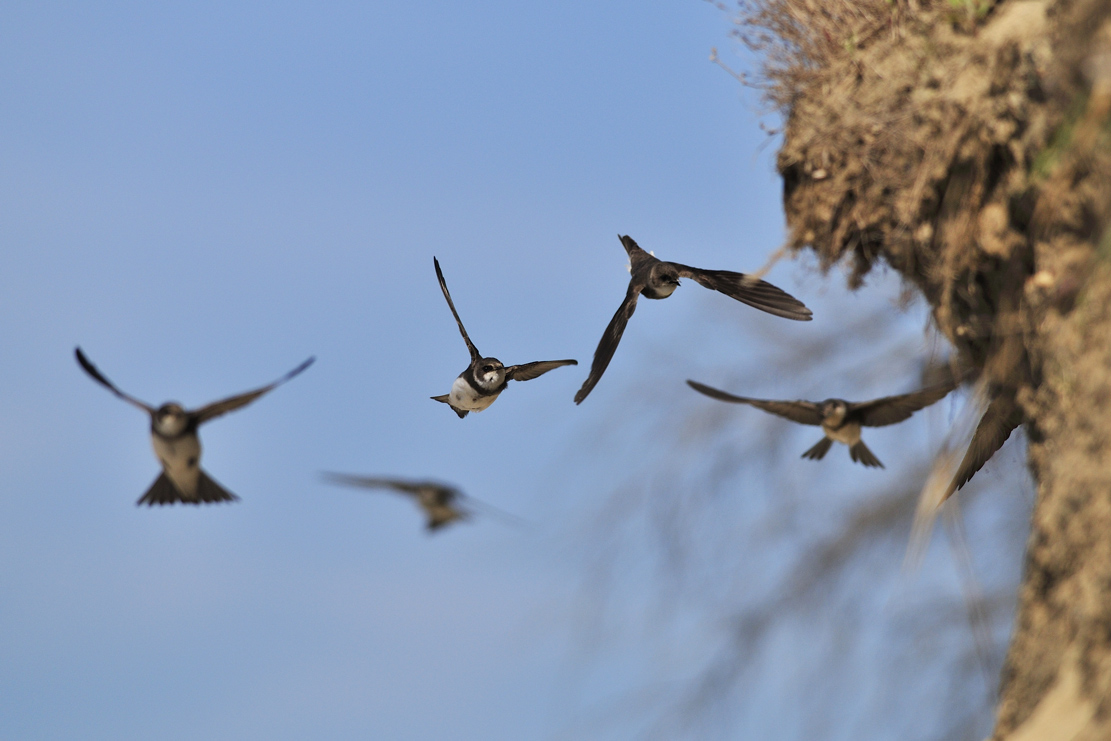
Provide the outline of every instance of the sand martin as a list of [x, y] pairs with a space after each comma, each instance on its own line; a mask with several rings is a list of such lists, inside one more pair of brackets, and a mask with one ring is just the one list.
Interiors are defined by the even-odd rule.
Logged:
[[410, 498], [422, 509], [427, 518], [427, 530], [435, 531], [453, 522], [471, 519], [476, 509], [514, 524], [522, 524], [522, 519], [465, 494], [456, 487], [433, 481], [354, 476], [347, 474], [324, 472], [325, 479], [333, 483], [361, 488], [392, 490]]
[[1022, 410], [1018, 404], [1013, 390], [1005, 390], [990, 402], [975, 430], [968, 448], [949, 487], [941, 501], [948, 499], [953, 493], [963, 487], [999, 449], [1009, 437], [1013, 430], [1022, 424], [1024, 418]]
[[722, 401], [747, 404], [798, 423], [822, 427], [825, 437], [801, 456], [813, 460], [821, 460], [835, 441], [847, 444], [852, 460], [868, 467], [884, 467], [861, 439], [861, 426], [876, 427], [890, 425], [906, 420], [915, 412], [940, 400], [957, 386], [953, 383], [946, 383], [903, 395], [887, 397], [864, 402], [850, 402], [839, 399], [828, 399], [822, 402], [802, 401], [772, 401], [739, 397], [688, 379], [688, 385], [703, 394]]
[[168, 402], [156, 408], [119, 390], [89, 361], [78, 346], [75, 351], [78, 363], [95, 380], [106, 387], [121, 399], [147, 412], [151, 420], [151, 438], [154, 451], [164, 470], [136, 505], [172, 504], [179, 501], [185, 504], [196, 504], [238, 500], [237, 496], [225, 490], [200, 468], [201, 446], [198, 435], [198, 427], [204, 423], [249, 404], [306, 369], [316, 358], [310, 358], [278, 380], [264, 387], [209, 404], [199, 409], [190, 411], [175, 402]]
[[631, 277], [624, 301], [606, 328], [595, 352], [589, 376], [574, 397], [575, 404], [579, 404], [587, 397], [598, 382], [612, 359], [628, 322], [635, 310], [640, 294], [650, 299], [665, 299], [679, 286], [679, 278], [690, 278], [699, 284], [773, 315], [795, 320], [811, 320], [813, 314], [804, 304], [774, 285], [761, 280], [754, 280], [741, 273], [719, 270], [704, 270], [672, 262], [661, 261], [640, 248], [632, 238], [618, 235], [629, 256]]
[[333, 483], [362, 488], [392, 490], [410, 498], [423, 510], [427, 518], [427, 530], [435, 531], [455, 521], [469, 519], [473, 513], [461, 503], [469, 498], [455, 487], [431, 481], [415, 481], [357, 476], [334, 473], [324, 473], [325, 478]]
[[510, 380], [523, 381], [531, 380], [557, 367], [568, 365], [577, 365], [577, 361], [572, 359], [549, 361], [540, 361], [505, 367], [500, 360], [492, 357], [483, 357], [470, 339], [454, 305], [437, 259], [434, 256], [434, 265], [441, 289], [470, 353], [471, 363], [455, 380], [449, 394], [430, 397], [434, 400], [448, 404], [461, 419], [471, 412], [480, 412], [489, 407], [506, 387]]

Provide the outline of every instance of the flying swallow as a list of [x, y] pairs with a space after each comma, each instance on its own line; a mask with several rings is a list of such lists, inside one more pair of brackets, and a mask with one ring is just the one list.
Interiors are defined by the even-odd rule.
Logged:
[[456, 487], [432, 481], [414, 481], [398, 479], [366, 477], [335, 473], [324, 473], [325, 478], [333, 483], [362, 488], [392, 490], [410, 498], [422, 509], [427, 518], [427, 530], [435, 531], [453, 522], [470, 519], [474, 513], [472, 508], [477, 507], [488, 513], [517, 524], [522, 522], [519, 518], [466, 495]]
[[628, 322], [635, 310], [639, 295], [652, 299], [665, 299], [679, 286], [679, 278], [690, 278], [699, 284], [768, 313], [790, 319], [803, 321], [812, 320], [812, 312], [801, 302], [777, 287], [762, 280], [754, 280], [742, 273], [720, 270], [705, 270], [658, 259], [641, 249], [630, 236], [618, 236], [629, 256], [631, 277], [625, 298], [604, 332], [595, 352], [590, 374], [574, 397], [575, 404], [579, 404], [587, 397], [599, 381], [613, 357]]
[[199, 425], [249, 404], [281, 384], [299, 374], [314, 362], [315, 358], [311, 357], [281, 378], [266, 386], [209, 404], [196, 410], [186, 410], [177, 402], [168, 402], [157, 408], [121, 391], [92, 364], [78, 347], [75, 351], [77, 362], [91, 377], [128, 403], [148, 413], [151, 420], [151, 438], [154, 451], [164, 470], [137, 503], [150, 506], [176, 503], [196, 504], [239, 500], [237, 496], [224, 489], [200, 468], [201, 446], [198, 435]]
[[977, 426], [965, 455], [953, 479], [941, 501], [945, 501], [971, 479], [998, 450], [1009, 437], [1013, 430], [1023, 422], [1023, 411], [1016, 401], [1014, 390], [1005, 390], [993, 399], [989, 404]]
[[434, 256], [434, 265], [441, 289], [470, 353], [471, 363], [455, 380], [449, 394], [430, 397], [434, 400], [448, 404], [461, 419], [471, 412], [480, 412], [489, 407], [506, 388], [510, 380], [523, 381], [534, 379], [555, 368], [567, 365], [577, 365], [577, 361], [572, 359], [533, 362], [505, 367], [501, 361], [492, 357], [483, 357], [469, 337], [454, 305], [437, 259]]
[[906, 420], [915, 412], [940, 400], [957, 386], [953, 383], [946, 383], [903, 395], [887, 397], [864, 402], [850, 402], [840, 399], [828, 399], [822, 402], [802, 401], [773, 401], [739, 397], [688, 379], [688, 385], [703, 394], [722, 401], [747, 404], [798, 423], [822, 427], [825, 437], [801, 456], [813, 460], [821, 460], [835, 441], [847, 444], [852, 460], [868, 467], [884, 467], [861, 439], [861, 426], [876, 427], [890, 425]]

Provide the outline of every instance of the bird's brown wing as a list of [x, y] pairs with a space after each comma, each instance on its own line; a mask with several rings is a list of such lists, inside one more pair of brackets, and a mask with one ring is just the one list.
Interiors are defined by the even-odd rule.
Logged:
[[434, 263], [435, 269], [443, 294], [456, 321], [460, 332], [468, 348], [473, 363], [482, 357], [480, 353], [474, 344], [470, 339], [466, 331], [452, 300], [439, 264], [437, 259], [434, 256]]
[[651, 263], [658, 262], [657, 258], [645, 251], [630, 237], [626, 235], [619, 235], [619, 238], [629, 257], [630, 261], [630, 272], [636, 274], [643, 263]]
[[630, 318], [634, 313], [639, 295], [644, 286], [640, 281], [635, 279], [630, 282], [626, 297], [606, 328], [595, 351], [591, 369], [588, 377], [574, 397], [575, 404], [581, 403], [589, 394], [599, 381], [613, 357]]
[[755, 399], [733, 395], [691, 380], [687, 380], [687, 384], [700, 393], [722, 401], [747, 404], [768, 412], [801, 424], [820, 426], [822, 422], [822, 415], [818, 404], [808, 401], [801, 400], [795, 401], [779, 401]]
[[152, 406], [121, 391], [111, 382], [88, 360], [79, 347], [75, 348], [75, 356], [81, 368], [95, 380], [107, 388], [118, 397], [130, 404], [145, 411], [149, 414], [154, 414], [155, 410]]
[[1009, 437], [1012, 431], [1023, 422], [1023, 413], [1016, 400], [1013, 392], [1005, 392], [992, 400], [976, 428], [966, 453], [942, 502], [968, 482], [998, 450]]
[[677, 269], [680, 277], [689, 277], [704, 287], [714, 290], [767, 313], [784, 318], [801, 321], [808, 321], [812, 319], [812, 312], [800, 301], [781, 289], [763, 280], [754, 280], [742, 273], [722, 270], [705, 270], [677, 263], [669, 263]]
[[199, 425], [206, 422], [247, 405], [302, 372], [314, 362], [315, 357], [310, 357], [297, 367], [272, 383], [258, 389], [227, 398], [223, 400], [211, 403], [191, 413]]
[[510, 366], [505, 369], [505, 375], [508, 380], [524, 381], [531, 380], [558, 367], [569, 365], [578, 365], [577, 361], [572, 359], [564, 359], [566, 360], [543, 361], [539, 361], [523, 364]]
[[440, 505], [447, 506], [463, 497], [462, 492], [451, 486], [431, 481], [411, 481], [407, 480], [375, 477], [368, 477], [329, 472], [323, 472], [324, 478], [330, 482], [359, 488], [380, 489], [389, 489], [411, 497], [419, 501], [423, 492], [430, 491], [435, 493], [435, 503]]
[[874, 427], [890, 425], [906, 420], [917, 411], [938, 402], [956, 388], [955, 383], [943, 383], [914, 392], [896, 396], [885, 397], [866, 402], [850, 403], [848, 412], [849, 418], [858, 422], [862, 425]]
[[324, 478], [333, 483], [362, 488], [370, 488], [389, 489], [416, 497], [423, 488], [427, 488], [426, 484], [418, 482], [412, 482], [401, 480], [359, 476], [329, 472], [323, 472]]

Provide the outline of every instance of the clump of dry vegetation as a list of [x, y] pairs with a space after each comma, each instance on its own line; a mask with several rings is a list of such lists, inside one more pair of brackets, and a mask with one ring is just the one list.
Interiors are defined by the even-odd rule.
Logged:
[[[785, 115], [784, 144], [778, 156], [792, 248], [812, 248], [827, 266], [851, 257], [854, 288], [881, 257], [922, 290], [934, 308], [940, 329], [980, 367], [991, 354], [993, 339], [1022, 329], [1017, 317], [1027, 280], [1039, 269], [1047, 269], [1031, 287], [1058, 304], [1073, 300], [1086, 269], [1084, 259], [1049, 260], [1034, 252], [1039, 235], [1053, 234], [1059, 247], [1070, 239], [1088, 244], [1108, 220], [1107, 152], [1078, 151], [1076, 130], [1089, 111], [1091, 85], [1078, 50], [1091, 48], [1107, 8], [1102, 3], [867, 0], [748, 0], [742, 3], [739, 36], [765, 59], [761, 85], [767, 99]], [[1090, 188], [1073, 188], [1076, 179], [1088, 180]], [[1005, 312], [1008, 327], [995, 326]]]

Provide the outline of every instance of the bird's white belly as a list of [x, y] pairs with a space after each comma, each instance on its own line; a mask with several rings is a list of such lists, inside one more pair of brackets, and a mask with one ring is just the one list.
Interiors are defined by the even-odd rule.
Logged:
[[837, 429], [833, 429], [823, 426], [823, 430], [827, 437], [835, 441], [843, 443], [851, 446], [860, 441], [861, 437], [861, 428], [859, 423], [847, 423]]
[[194, 434], [168, 440], [152, 434], [152, 445], [165, 473], [182, 494], [188, 497], [196, 497], [200, 468], [199, 464], [201, 453], [199, 438]]
[[464, 378], [457, 378], [454, 382], [449, 397], [450, 404], [454, 407], [469, 412], [479, 412], [488, 408], [496, 399], [498, 395], [480, 395]]
[[670, 296], [677, 289], [677, 285], [673, 283], [667, 283], [657, 286], [652, 286], [658, 298], [662, 299]]

